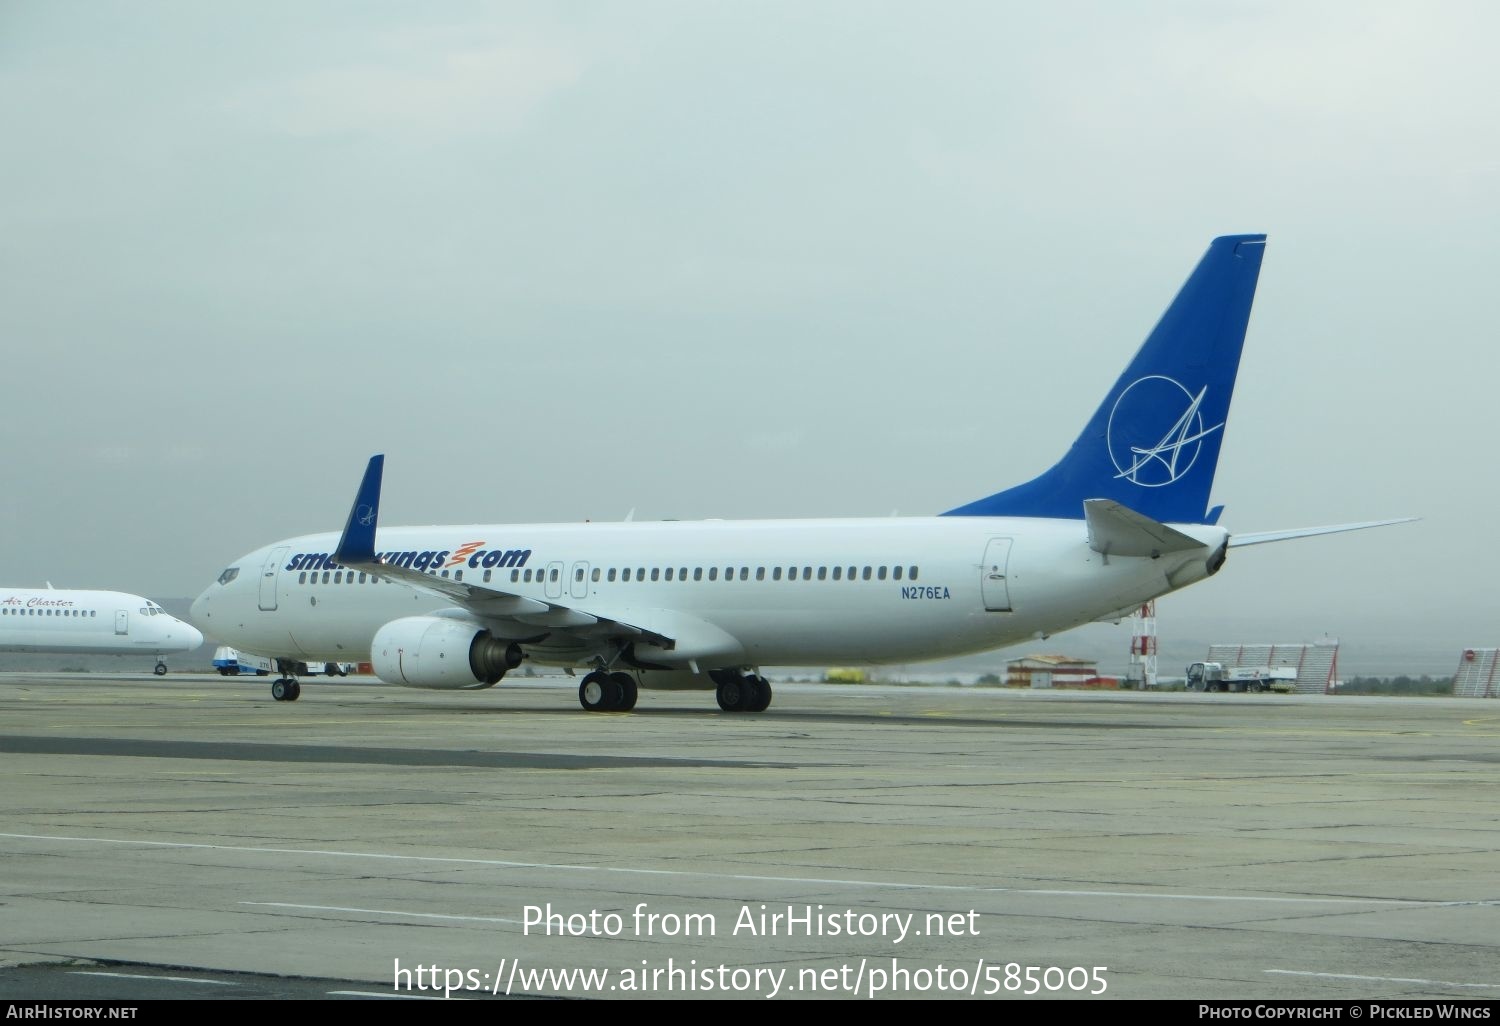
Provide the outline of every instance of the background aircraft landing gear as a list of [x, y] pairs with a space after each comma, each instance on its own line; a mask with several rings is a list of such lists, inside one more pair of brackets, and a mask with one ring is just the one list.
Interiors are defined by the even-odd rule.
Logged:
[[158, 661], [155, 666], [153, 671], [155, 675], [160, 676], [166, 675], [168, 671], [164, 662]]

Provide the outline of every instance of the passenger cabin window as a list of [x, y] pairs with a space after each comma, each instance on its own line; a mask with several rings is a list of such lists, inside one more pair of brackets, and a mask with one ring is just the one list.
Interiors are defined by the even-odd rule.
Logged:
[[893, 568], [893, 580], [899, 581], [902, 579], [903, 569], [900, 565]]
[[842, 579], [842, 567], [837, 566], [833, 567], [832, 576], [833, 580], [837, 581]]
[[609, 568], [607, 575], [607, 581], [612, 583], [616, 581], [617, 577], [617, 573], [616, 568]]
[[765, 567], [758, 567], [756, 571], [756, 581], [765, 581]]
[[592, 569], [591, 576], [592, 583], [598, 583], [601, 579], [601, 572], [600, 568], [596, 567]]
[[782, 567], [777, 567], [773, 569], [772, 579], [778, 581], [782, 578]]
[[651, 581], [655, 582], [659, 580], [660, 571], [659, 568], [652, 568], [650, 577]]
[[887, 569], [884, 565], [878, 568], [877, 577], [880, 580], [885, 580], [887, 576]]
[[710, 567], [708, 578], [711, 581], [717, 581], [718, 567]]
[[914, 581], [918, 580], [918, 567], [914, 565], [909, 568], [909, 572], [908, 576], [909, 580]]
[[693, 576], [694, 581], [701, 581], [703, 576], [703, 569], [700, 567], [696, 567]]

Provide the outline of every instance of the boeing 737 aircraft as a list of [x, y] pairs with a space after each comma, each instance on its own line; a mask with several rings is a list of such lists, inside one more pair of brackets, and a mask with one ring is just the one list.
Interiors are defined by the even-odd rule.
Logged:
[[419, 689], [489, 689], [523, 661], [583, 670], [578, 699], [589, 711], [626, 711], [636, 704], [638, 687], [703, 687], [725, 711], [763, 711], [772, 699], [760, 666], [909, 662], [981, 652], [1122, 614], [1218, 572], [1232, 547], [1402, 522], [1398, 519], [1236, 536], [1218, 524], [1222, 506], [1209, 507], [1210, 494], [1265, 243], [1263, 234], [1217, 238], [1062, 461], [1033, 480], [933, 516], [854, 519], [378, 527], [383, 455], [371, 458], [343, 531], [277, 541], [239, 558], [192, 604], [193, 622], [232, 645], [278, 657], [282, 673], [271, 689], [278, 700], [296, 700], [301, 688], [289, 670], [299, 662], [369, 660], [381, 680]]
[[202, 644], [203, 636], [196, 628], [166, 613], [158, 604], [140, 596], [109, 591], [48, 589], [42, 590], [0, 589], [0, 651], [28, 653], [132, 654], [148, 653], [156, 657], [155, 674], [164, 675], [168, 670], [161, 657], [165, 654], [190, 651]]

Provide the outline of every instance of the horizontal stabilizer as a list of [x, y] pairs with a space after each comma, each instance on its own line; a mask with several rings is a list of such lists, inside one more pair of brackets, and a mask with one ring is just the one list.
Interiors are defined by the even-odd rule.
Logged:
[[1392, 525], [1416, 521], [1421, 518], [1407, 517], [1379, 521], [1354, 523], [1307, 528], [1233, 535], [1229, 539], [1228, 546], [1234, 547], [1266, 543]]
[[1111, 499], [1088, 499], [1083, 502], [1090, 548], [1105, 555], [1158, 557], [1163, 554], [1202, 548], [1202, 542], [1138, 513]]

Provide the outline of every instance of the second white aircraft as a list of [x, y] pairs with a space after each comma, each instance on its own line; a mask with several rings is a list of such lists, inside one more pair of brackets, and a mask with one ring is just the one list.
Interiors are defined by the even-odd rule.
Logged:
[[277, 657], [283, 672], [271, 689], [277, 700], [296, 700], [301, 688], [289, 668], [305, 662], [369, 660], [381, 680], [417, 688], [478, 690], [493, 686], [523, 661], [582, 670], [578, 701], [590, 712], [633, 709], [640, 686], [711, 688], [725, 711], [759, 712], [772, 702], [760, 666], [911, 662], [985, 651], [1121, 614], [1220, 571], [1231, 547], [1400, 522], [1393, 520], [1244, 535], [1220, 527], [1210, 494], [1265, 243], [1263, 234], [1217, 238], [1067, 454], [1040, 477], [935, 516], [859, 519], [377, 527], [384, 457], [371, 458], [343, 531], [275, 541], [236, 560], [193, 604], [191, 617], [204, 631], [241, 648]]
[[63, 589], [9, 589], [0, 589], [0, 651], [28, 653], [79, 654], [147, 654], [155, 657], [154, 673], [164, 675], [167, 671], [162, 655], [193, 650], [203, 643], [203, 636], [196, 628], [168, 614], [158, 603], [137, 595], [110, 591]]

